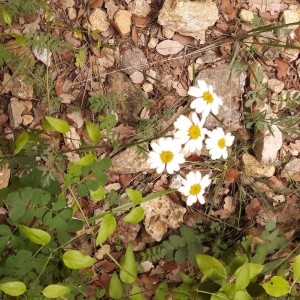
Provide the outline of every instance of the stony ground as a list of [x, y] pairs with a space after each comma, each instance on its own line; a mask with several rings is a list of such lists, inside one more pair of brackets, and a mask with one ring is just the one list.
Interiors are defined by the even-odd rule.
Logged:
[[[240, 230], [249, 231], [249, 223], [253, 224], [251, 233], [258, 236], [267, 219], [271, 218], [277, 221], [289, 238], [295, 237], [300, 218], [299, 195], [300, 167], [299, 109], [300, 67], [299, 47], [300, 43], [300, 5], [298, 0], [273, 0], [268, 6], [264, 0], [237, 1], [231, 0], [199, 1], [177, 0], [130, 0], [56, 1], [49, 1], [50, 11], [39, 10], [15, 17], [11, 26], [0, 26], [0, 41], [11, 54], [10, 58], [3, 57], [4, 61], [1, 67], [0, 102], [0, 121], [1, 145], [5, 145], [26, 128], [38, 128], [46, 114], [66, 119], [73, 125], [68, 137], [58, 141], [62, 152], [83, 146], [86, 134], [83, 124], [85, 120], [96, 121], [99, 116], [113, 112], [117, 114], [118, 122], [108, 137], [99, 144], [99, 158], [108, 155], [114, 160], [106, 190], [123, 194], [126, 187], [142, 188], [144, 193], [176, 186], [176, 176], [158, 175], [148, 169], [144, 155], [137, 153], [136, 147], [127, 147], [131, 143], [152, 139], [172, 130], [172, 124], [178, 115], [188, 111], [187, 89], [198, 79], [205, 80], [214, 87], [224, 104], [218, 117], [222, 124], [237, 137], [221, 185], [216, 181], [207, 196], [207, 205], [188, 209], [180, 195], [166, 196], [145, 208], [146, 215], [145, 222], [134, 226], [119, 222], [117, 231], [107, 247], [115, 251], [113, 244], [117, 240], [134, 243], [136, 250], [141, 250], [160, 241], [182, 223], [191, 225], [197, 217], [209, 222], [217, 220], [234, 230], [234, 236], [238, 236]], [[151, 265], [140, 278], [146, 287], [156, 285], [164, 276], [177, 283], [179, 270], [188, 266], [163, 261], [156, 265]], [[110, 272], [117, 267], [99, 251], [95, 254], [99, 261], [97, 269], [101, 275], [91, 283], [91, 287], [107, 286]], [[211, 163], [205, 159], [196, 155], [189, 158], [188, 170], [192, 166], [202, 170]], [[81, 203], [88, 215], [103, 211], [104, 207], [98, 207], [83, 198]], [[15, 34], [26, 37], [28, 43], [17, 43]], [[212, 128], [219, 123], [210, 116], [207, 127]], [[75, 161], [80, 157], [74, 152], [69, 152], [68, 160]], [[212, 175], [217, 175], [222, 168], [212, 164]], [[8, 178], [3, 170], [1, 179], [3, 188]], [[284, 28], [275, 26], [299, 22]], [[254, 28], [270, 25], [259, 31]], [[118, 144], [111, 143], [116, 135]], [[159, 206], [162, 199], [165, 207]]]

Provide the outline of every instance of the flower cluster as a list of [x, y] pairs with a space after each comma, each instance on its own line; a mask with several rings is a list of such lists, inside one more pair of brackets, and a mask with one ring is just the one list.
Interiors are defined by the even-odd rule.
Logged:
[[[204, 127], [205, 120], [210, 113], [217, 114], [220, 106], [223, 102], [213, 91], [213, 87], [202, 80], [197, 81], [198, 86], [193, 86], [189, 88], [188, 95], [195, 97], [190, 106], [193, 111], [190, 118], [181, 114], [174, 123], [174, 128], [173, 137], [163, 137], [151, 142], [152, 151], [150, 151], [148, 161], [150, 168], [156, 169], [159, 174], [166, 170], [170, 175], [180, 170], [180, 165], [185, 162], [185, 154], [190, 154], [201, 151], [204, 143], [210, 155], [211, 159], [215, 160], [220, 158], [227, 159], [228, 155], [227, 147], [229, 147], [233, 144], [234, 136], [229, 133], [225, 133], [221, 127], [210, 131]], [[203, 205], [205, 201], [203, 195], [206, 188], [210, 185], [211, 181], [208, 175], [202, 176], [199, 170], [195, 172], [191, 171], [182, 182], [182, 186], [177, 190], [187, 197], [187, 205], [192, 205], [198, 201]]]

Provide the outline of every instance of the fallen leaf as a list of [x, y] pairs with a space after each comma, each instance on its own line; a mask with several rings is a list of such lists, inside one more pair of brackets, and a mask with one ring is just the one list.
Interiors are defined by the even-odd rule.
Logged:
[[103, 0], [91, 0], [93, 1], [89, 2], [88, 6], [93, 9], [100, 8], [101, 8], [103, 4]]
[[140, 28], [146, 28], [148, 25], [150, 20], [149, 17], [143, 17], [135, 15], [133, 15], [133, 24]]
[[62, 92], [62, 88], [65, 80], [64, 76], [59, 76], [55, 84], [55, 92], [57, 96], [60, 96]]
[[280, 58], [276, 58], [275, 61], [274, 61], [277, 66], [277, 71], [276, 75], [277, 79], [282, 81], [286, 78], [289, 68], [289, 64], [282, 59]]
[[138, 37], [138, 32], [136, 24], [133, 24], [132, 29], [131, 36], [133, 41], [136, 46], [138, 45], [139, 35]]
[[222, 0], [221, 7], [221, 11], [223, 15], [226, 19], [232, 20], [235, 19], [237, 14], [237, 10], [231, 5], [230, 0]]
[[262, 208], [258, 199], [256, 198], [252, 198], [249, 204], [246, 206], [245, 211], [247, 218], [251, 220], [252, 219], [258, 214], [261, 209]]
[[183, 45], [176, 41], [170, 40], [165, 40], [161, 42], [156, 46], [156, 51], [160, 54], [165, 56], [179, 53], [184, 47]]
[[300, 181], [300, 159], [296, 158], [288, 162], [284, 167], [284, 168], [281, 173], [281, 176], [287, 179], [288, 180]]
[[230, 168], [226, 171], [224, 179], [225, 183], [234, 183], [236, 181], [240, 179], [242, 172], [239, 171], [233, 168]]

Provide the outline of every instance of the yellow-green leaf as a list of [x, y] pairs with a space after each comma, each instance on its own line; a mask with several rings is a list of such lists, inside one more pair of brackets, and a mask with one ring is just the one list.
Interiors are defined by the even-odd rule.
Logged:
[[43, 230], [35, 228], [31, 228], [24, 225], [19, 225], [19, 228], [22, 234], [26, 237], [32, 242], [39, 245], [44, 245], [48, 244], [51, 240], [51, 238], [50, 234]]
[[120, 266], [121, 264], [120, 276], [121, 280], [125, 283], [129, 284], [134, 282], [136, 280], [137, 276], [137, 265], [132, 248], [131, 244], [128, 244], [125, 254], [121, 261]]
[[273, 276], [270, 280], [262, 285], [268, 295], [275, 297], [280, 297], [284, 296], [290, 292], [290, 287], [288, 281], [283, 278], [284, 277], [278, 276]]
[[50, 116], [46, 116], [45, 118], [49, 125], [51, 126], [52, 130], [63, 134], [69, 131], [70, 129], [70, 127], [67, 121], [57, 118], [52, 117]]
[[26, 289], [26, 287], [24, 283], [19, 281], [12, 281], [8, 282], [0, 283], [0, 290], [4, 292], [6, 294], [10, 296], [16, 297], [21, 295], [25, 293]]
[[67, 286], [60, 284], [53, 284], [48, 286], [42, 290], [42, 294], [46, 297], [51, 299], [61, 297], [69, 293], [70, 292], [70, 288]]
[[134, 204], [140, 204], [142, 200], [142, 195], [140, 191], [135, 190], [131, 188], [127, 188], [126, 191], [126, 193], [130, 199]]
[[102, 244], [115, 230], [116, 228], [116, 221], [115, 217], [111, 214], [106, 214], [103, 218], [101, 222], [100, 226], [96, 240], [96, 245]]
[[109, 288], [109, 296], [113, 299], [120, 299], [123, 295], [123, 291], [122, 284], [116, 272], [114, 272], [111, 278]]
[[20, 133], [17, 137], [14, 143], [15, 145], [14, 154], [16, 154], [20, 152], [24, 147], [27, 143], [29, 139], [29, 136], [27, 132], [24, 131]]
[[295, 282], [300, 282], [300, 255], [296, 256], [294, 261], [293, 264], [293, 278]]
[[144, 209], [140, 206], [133, 208], [123, 219], [123, 221], [128, 222], [126, 223], [136, 224], [143, 220], [144, 216]]
[[100, 130], [97, 125], [96, 125], [91, 122], [87, 121], [86, 123], [86, 127], [88, 135], [92, 142], [98, 142], [100, 139], [101, 135]]
[[2, 16], [3, 20], [7, 25], [11, 25], [12, 21], [11, 17], [9, 15], [5, 9], [3, 9], [2, 12]]
[[89, 153], [87, 154], [80, 159], [76, 164], [82, 166], [88, 166], [92, 164], [95, 158], [93, 154]]
[[62, 257], [64, 263], [68, 268], [73, 269], [81, 269], [92, 266], [96, 261], [96, 259], [91, 257], [87, 255], [85, 255], [80, 252], [76, 250], [70, 250], [66, 252], [65, 252]]
[[105, 198], [105, 194], [106, 192], [103, 186], [99, 186], [99, 188], [97, 190], [93, 191], [91, 190], [89, 191], [92, 199], [94, 201], [99, 201], [104, 199]]

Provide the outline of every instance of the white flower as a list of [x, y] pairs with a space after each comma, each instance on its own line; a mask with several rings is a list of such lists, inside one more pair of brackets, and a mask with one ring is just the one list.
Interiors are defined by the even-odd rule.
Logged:
[[217, 159], [223, 157], [225, 160], [228, 156], [227, 147], [229, 147], [233, 144], [234, 138], [234, 136], [229, 133], [225, 134], [222, 128], [217, 128], [212, 131], [207, 133], [208, 137], [205, 141], [207, 150], [209, 151], [212, 160]]
[[172, 138], [160, 138], [156, 141], [151, 142], [152, 151], [149, 152], [149, 157], [147, 161], [150, 167], [151, 168], [155, 169], [158, 174], [162, 173], [166, 167], [167, 173], [172, 174], [180, 169], [179, 165], [185, 162], [184, 156], [181, 152], [182, 149], [180, 144]]
[[205, 200], [203, 196], [204, 193], [206, 188], [210, 185], [211, 181], [211, 180], [207, 174], [203, 178], [199, 171], [195, 171], [197, 172], [191, 172], [187, 174], [186, 178], [182, 182], [182, 186], [177, 190], [180, 192], [185, 196], [187, 196], [187, 200], [186, 202], [188, 206], [190, 206], [197, 202], [197, 200], [201, 203], [199, 204], [204, 204]]
[[215, 115], [218, 114], [219, 106], [223, 104], [223, 101], [213, 92], [213, 88], [211, 85], [207, 85], [207, 83], [203, 80], [198, 80], [197, 83], [198, 83], [198, 87], [193, 86], [189, 88], [188, 92], [188, 96], [189, 95], [197, 98], [191, 102], [190, 106], [193, 110], [194, 108], [197, 113], [202, 113], [202, 117], [205, 119], [209, 114], [211, 112], [215, 114]]
[[195, 111], [192, 115], [192, 121], [187, 117], [181, 114], [178, 119], [174, 122], [174, 126], [176, 130], [174, 134], [174, 138], [181, 144], [185, 144], [184, 149], [185, 152], [192, 153], [196, 151], [201, 151], [205, 134], [209, 131], [201, 126], [204, 125], [200, 121]]

